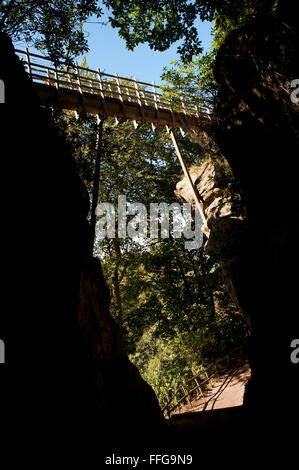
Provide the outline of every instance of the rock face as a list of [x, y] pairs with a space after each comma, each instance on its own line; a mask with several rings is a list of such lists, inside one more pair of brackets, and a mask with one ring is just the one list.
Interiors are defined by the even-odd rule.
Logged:
[[129, 433], [129, 437], [137, 444], [139, 439], [150, 439], [154, 429], [156, 437], [165, 428], [164, 418], [159, 406], [158, 401], [152, 389], [142, 378], [138, 370], [129, 360], [122, 347], [120, 332], [119, 328], [109, 313], [110, 299], [109, 289], [103, 276], [99, 260], [86, 255], [82, 266], [78, 300], [78, 326], [85, 344], [90, 373], [90, 378], [92, 382], [91, 394], [94, 398], [94, 409], [106, 424], [105, 433], [110, 435], [107, 445], [117, 442], [117, 438], [122, 444], [126, 439], [125, 433]]
[[[192, 168], [191, 175], [192, 180], [196, 187], [202, 201], [206, 222], [203, 229], [208, 239], [205, 245], [205, 250], [207, 254], [221, 257], [222, 260], [229, 259], [233, 257], [238, 244], [235, 238], [237, 224], [242, 225], [244, 217], [239, 195], [229, 193], [228, 188], [232, 180], [232, 176], [223, 161], [215, 160], [211, 158], [207, 158], [199, 167]], [[191, 189], [185, 176], [177, 185], [175, 193], [177, 197], [194, 205], [194, 201]]]
[[8, 419], [6, 433], [11, 442], [16, 442], [16, 450], [23, 443], [29, 454], [35, 455], [44, 448], [44, 455], [53, 454], [60, 445], [66, 454], [69, 447], [88, 454], [94, 450], [99, 457], [104, 439], [115, 446], [121, 439], [124, 443], [128, 434], [132, 440], [155, 428], [157, 434], [164, 422], [154, 391], [143, 380], [122, 349], [119, 330], [109, 313], [109, 291], [102, 274], [99, 261], [91, 257], [89, 229], [87, 218], [89, 207], [88, 195], [77, 174], [70, 148], [52, 127], [47, 113], [40, 109], [35, 93], [20, 61], [15, 55], [10, 41], [3, 33], [0, 37], [0, 77], [5, 83], [5, 104], [0, 104], [1, 121], [2, 209], [3, 232], [2, 269], [4, 276], [2, 288], [4, 308], [0, 320], [0, 337], [5, 343], [6, 363], [1, 372], [1, 404], [5, 402]]
[[[218, 125], [216, 140], [240, 187], [242, 203], [246, 215], [245, 219], [236, 216], [227, 204], [224, 214], [216, 215], [221, 199], [217, 199], [217, 183], [214, 189], [208, 184], [196, 182], [199, 191], [206, 202], [211, 241], [207, 242], [207, 250], [225, 263], [227, 270], [227, 279], [239, 305], [250, 320], [252, 332], [250, 343], [250, 364], [253, 373], [245, 395], [245, 406], [252, 420], [258, 420], [261, 432], [269, 432], [281, 436], [282, 425], [286, 433], [290, 430], [292, 417], [298, 413], [297, 381], [299, 374], [299, 366], [292, 363], [290, 358], [292, 338], [298, 338], [297, 289], [296, 270], [299, 262], [298, 203], [297, 186], [299, 143], [299, 108], [290, 100], [290, 82], [299, 76], [299, 64], [297, 58], [299, 47], [298, 23], [293, 12], [293, 5], [288, 2], [276, 2], [276, 10], [269, 16], [253, 18], [246, 26], [229, 34], [217, 56], [215, 75], [219, 88], [216, 106]], [[198, 170], [214, 177], [214, 168]], [[214, 229], [218, 224], [219, 229], [214, 243]], [[262, 398], [265, 390], [269, 390], [266, 401]], [[214, 200], [206, 200], [210, 190]], [[284, 404], [278, 410], [277, 401]], [[278, 383], [282, 385], [276, 393]], [[214, 224], [215, 216], [219, 221]]]
[[[217, 141], [242, 189], [242, 196], [247, 214], [247, 228], [242, 251], [233, 269], [234, 282], [242, 302], [242, 308], [250, 315], [252, 325], [251, 354], [252, 376], [246, 397], [246, 406], [260, 413], [260, 394], [263, 386], [274, 384], [277, 376], [284, 385], [280, 398], [285, 400], [284, 414], [287, 420], [298, 406], [295, 389], [299, 370], [290, 360], [290, 344], [293, 337], [298, 337], [298, 317], [296, 313], [297, 282], [294, 276], [294, 268], [299, 262], [298, 239], [298, 211], [296, 183], [298, 167], [299, 141], [299, 107], [290, 100], [290, 82], [299, 76], [299, 67], [297, 56], [299, 45], [299, 30], [289, 2], [277, 2], [277, 11], [272, 15], [255, 19], [245, 27], [230, 34], [218, 54], [215, 75], [220, 88], [216, 108], [219, 125]], [[269, 397], [268, 407], [273, 410], [276, 405], [276, 395]], [[273, 414], [269, 419], [273, 422]]]
[[[202, 201], [204, 213], [206, 218], [206, 224], [202, 227], [207, 239], [204, 249], [206, 253], [216, 259], [221, 263], [224, 280], [232, 299], [246, 317], [246, 313], [242, 308], [239, 301], [230, 272], [230, 266], [239, 258], [241, 247], [241, 242], [244, 236], [246, 229], [246, 219], [242, 205], [240, 196], [237, 192], [233, 194], [229, 188], [233, 182], [233, 178], [230, 169], [223, 159], [213, 159], [209, 157], [199, 166], [192, 169], [191, 174], [192, 180], [196, 187]], [[176, 186], [175, 194], [180, 200], [188, 202], [194, 206], [194, 201], [191, 189], [185, 176]], [[247, 316], [247, 320], [250, 325], [250, 320]]]

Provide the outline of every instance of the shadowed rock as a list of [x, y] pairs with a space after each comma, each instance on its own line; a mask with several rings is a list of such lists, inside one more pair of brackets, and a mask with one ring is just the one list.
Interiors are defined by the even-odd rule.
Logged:
[[[252, 373], [245, 397], [245, 405], [252, 421], [259, 420], [261, 432], [267, 431], [274, 435], [281, 436], [282, 425], [287, 430], [290, 439], [292, 415], [298, 415], [297, 385], [298, 369], [290, 361], [290, 343], [298, 333], [297, 296], [297, 277], [294, 272], [299, 262], [298, 240], [299, 236], [297, 183], [299, 146], [299, 109], [290, 99], [290, 82], [299, 76], [298, 52], [299, 48], [299, 37], [298, 26], [290, 4], [283, 6], [281, 2], [276, 2], [280, 7], [271, 15], [253, 18], [246, 26], [230, 33], [218, 53], [215, 71], [215, 76], [219, 89], [215, 111], [218, 124], [216, 142], [228, 163], [240, 189], [240, 199], [243, 212], [235, 213], [230, 199], [226, 199], [217, 180], [217, 171], [214, 164], [205, 163], [197, 170], [196, 184], [203, 201], [208, 219], [209, 239], [206, 245], [207, 252], [222, 263], [227, 285], [237, 304], [249, 320], [252, 332], [250, 340], [250, 362]], [[190, 195], [184, 192], [184, 183], [179, 183], [178, 189], [186, 200], [190, 200]], [[262, 397], [267, 389], [267, 405]], [[282, 385], [276, 393], [278, 383]]]
[[0, 34], [0, 78], [5, 82], [6, 102], [0, 105], [2, 150], [2, 216], [5, 221], [2, 268], [5, 273], [3, 301], [7, 306], [0, 319], [1, 335], [6, 347], [5, 379], [0, 389], [6, 394], [9, 423], [7, 430], [8, 437], [28, 448], [28, 441], [33, 442], [36, 449], [50, 449], [55, 453], [60, 445], [66, 454], [68, 446], [81, 452], [100, 454], [102, 446], [124, 443], [129, 435], [132, 441], [141, 440], [155, 428], [156, 437], [164, 422], [155, 394], [130, 361], [122, 348], [119, 329], [109, 313], [109, 290], [103, 277], [99, 260], [91, 258], [89, 225], [87, 219], [89, 208], [88, 194], [77, 174], [71, 148], [53, 127], [47, 111], [41, 109], [29, 79], [8, 38]]

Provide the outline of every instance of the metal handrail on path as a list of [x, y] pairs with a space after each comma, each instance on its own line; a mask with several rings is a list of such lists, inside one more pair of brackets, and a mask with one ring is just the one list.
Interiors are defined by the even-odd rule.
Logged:
[[[219, 359], [202, 373], [206, 374], [204, 380], [200, 374], [195, 375], [180, 385], [167, 402], [162, 408], [163, 413], [170, 417], [173, 412], [185, 403], [190, 404], [192, 400], [196, 399], [200, 396], [204, 397], [206, 393], [204, 393], [209, 386], [211, 379], [217, 377], [220, 373], [224, 373], [232, 362], [238, 360], [243, 351], [243, 347], [238, 347], [223, 357]], [[191, 388], [187, 386], [194, 381], [196, 385]], [[180, 393], [182, 395], [178, 400], [177, 397]]]

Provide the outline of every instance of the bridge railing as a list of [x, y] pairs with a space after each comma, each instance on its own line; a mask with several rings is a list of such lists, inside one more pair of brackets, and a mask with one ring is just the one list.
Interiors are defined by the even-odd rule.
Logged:
[[62, 62], [54, 65], [49, 58], [29, 52], [28, 49], [24, 50], [17, 49], [16, 52], [23, 61], [25, 65], [27, 72], [33, 82], [52, 86], [59, 90], [62, 89], [70, 89], [82, 94], [84, 93], [117, 99], [123, 102], [133, 102], [143, 106], [147, 106], [159, 109], [165, 109], [178, 111], [190, 115], [200, 116], [201, 115], [209, 116], [211, 113], [211, 106], [209, 102], [188, 96], [182, 94], [179, 98], [180, 103], [172, 102], [164, 97], [161, 88], [153, 82], [149, 83], [137, 81], [136, 77], [132, 78], [120, 77], [117, 73], [114, 75], [103, 72], [98, 69], [94, 70], [80, 66], [76, 63], [70, 67]]
[[208, 368], [196, 375], [192, 375], [189, 379], [181, 383], [170, 397], [168, 395], [166, 400], [161, 407], [164, 414], [169, 417], [177, 410], [180, 410], [184, 405], [188, 404], [190, 405], [192, 401], [200, 397], [204, 398], [211, 385], [211, 380], [228, 370], [228, 368], [237, 363], [244, 363], [244, 349], [241, 345], [223, 357], [218, 359], [217, 361]]

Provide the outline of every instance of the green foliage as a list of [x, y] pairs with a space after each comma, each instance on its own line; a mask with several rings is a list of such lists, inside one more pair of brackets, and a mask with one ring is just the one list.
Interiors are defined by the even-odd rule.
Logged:
[[119, 35], [125, 39], [128, 49], [133, 50], [139, 43], [148, 43], [152, 49], [162, 51], [168, 49], [174, 42], [184, 39], [183, 44], [177, 47], [183, 62], [191, 62], [192, 58], [202, 52], [201, 44], [195, 23], [197, 19], [213, 21], [217, 18], [216, 28], [220, 27], [223, 34], [227, 22], [236, 26], [256, 13], [266, 11], [273, 6], [274, 0], [267, 0], [262, 3], [256, 0], [166, 0], [104, 0], [100, 2], [96, 0], [1, 0], [0, 5], [0, 30], [5, 32], [15, 39], [23, 39], [32, 44], [38, 49], [47, 51], [50, 56], [55, 62], [64, 58], [69, 62], [78, 55], [88, 51], [88, 45], [82, 26], [91, 15], [99, 19], [103, 14], [102, 6], [108, 7], [110, 14], [109, 20], [112, 26], [119, 29]]
[[191, 62], [192, 58], [202, 52], [201, 43], [199, 39], [200, 31], [198, 32], [194, 22], [198, 19], [212, 21], [217, 17], [227, 20], [231, 23], [237, 24], [243, 18], [249, 19], [253, 14], [262, 13], [269, 10], [274, 5], [274, 0], [266, 0], [262, 2], [255, 0], [163, 0], [108, 0], [104, 2], [111, 10], [110, 22], [113, 27], [119, 28], [119, 34], [126, 40], [127, 46], [132, 51], [139, 43], [147, 43], [152, 49], [162, 51], [167, 49], [172, 44], [179, 40], [184, 39], [183, 44], [177, 48], [183, 62]]
[[144, 377], [154, 388], [161, 402], [165, 401], [168, 394], [174, 391], [179, 383], [204, 370], [211, 364], [243, 343], [246, 336], [246, 324], [230, 300], [221, 279], [220, 268], [204, 255], [202, 248], [193, 252], [187, 252], [181, 243], [166, 240], [153, 246], [149, 252], [131, 254], [135, 259], [133, 270], [129, 267], [126, 273], [126, 281], [122, 291], [126, 314], [122, 325], [126, 349], [134, 363], [138, 366]]
[[68, 61], [85, 52], [88, 51], [87, 41], [83, 31], [83, 25], [90, 16], [94, 15], [98, 18], [102, 15], [102, 11], [96, 0], [52, 0], [48, 1], [40, 0], [5, 0], [0, 3], [0, 31], [4, 31], [13, 38], [19, 40], [25, 40], [40, 50], [46, 50], [54, 62], [64, 58]]
[[[192, 55], [201, 52], [201, 48], [194, 22], [200, 10], [196, 2], [180, 1], [179, 2], [167, 1], [112, 1], [107, 2], [112, 9], [113, 16], [110, 19], [111, 25], [119, 29], [119, 35], [126, 40], [128, 49], [133, 50], [135, 46], [141, 43], [147, 42], [152, 49], [162, 51], [167, 49], [174, 42], [185, 36], [185, 43], [178, 49], [185, 57], [192, 57]], [[175, 7], [177, 2], [178, 8]]]
[[[101, 259], [105, 277], [110, 287], [111, 299], [111, 312], [121, 327], [124, 346], [132, 361], [136, 364], [146, 380], [153, 386], [161, 402], [165, 401], [181, 382], [188, 379], [192, 374], [202, 372], [213, 362], [244, 342], [247, 330], [245, 323], [230, 300], [223, 284], [219, 266], [206, 256], [203, 249], [189, 251], [185, 249], [183, 239], [165, 239], [140, 243], [131, 239], [97, 240], [94, 253]], [[105, 154], [101, 164], [101, 169], [99, 202], [112, 202], [117, 208], [117, 196], [125, 194], [128, 202], [140, 202], [149, 207], [150, 202], [175, 202], [174, 189], [180, 178], [181, 170], [169, 137], [163, 127], [154, 134], [148, 124], [135, 130], [129, 121], [117, 126], [111, 118], [104, 125], [103, 145]], [[79, 171], [91, 194], [95, 156], [96, 126], [94, 119], [82, 115], [78, 121], [70, 115], [60, 115], [56, 118], [59, 126], [72, 142]], [[198, 164], [203, 157], [201, 147], [178, 135], [188, 167]]]
[[171, 63], [172, 67], [165, 67], [164, 72], [161, 78], [164, 82], [162, 86], [164, 96], [174, 104], [179, 103], [182, 96], [186, 102], [186, 97], [190, 97], [191, 101], [199, 106], [206, 104], [206, 106], [210, 104], [216, 95], [217, 89], [213, 74], [213, 70], [215, 59], [215, 49], [210, 52], [197, 58], [192, 61], [185, 63], [179, 60], [173, 61]]
[[227, 34], [231, 31], [243, 25], [253, 13], [254, 8], [244, 8], [240, 14], [240, 10], [236, 9], [235, 14], [229, 16], [218, 11], [216, 11], [213, 17], [214, 26], [213, 31], [213, 43], [210, 51], [203, 55], [198, 56], [187, 62], [182, 59], [171, 62], [171, 66], [165, 67], [164, 72], [161, 78], [164, 82], [162, 86], [165, 97], [169, 99], [175, 104], [180, 101], [181, 96], [189, 96], [191, 100], [198, 105], [211, 104], [217, 94], [217, 86], [215, 81], [213, 72], [217, 53]]

